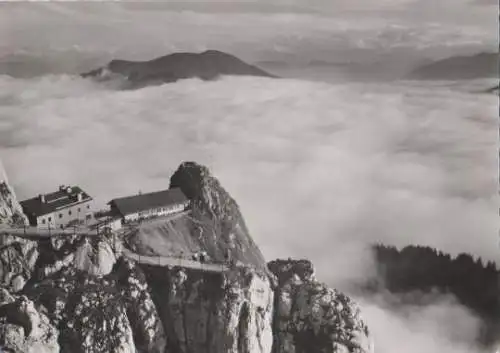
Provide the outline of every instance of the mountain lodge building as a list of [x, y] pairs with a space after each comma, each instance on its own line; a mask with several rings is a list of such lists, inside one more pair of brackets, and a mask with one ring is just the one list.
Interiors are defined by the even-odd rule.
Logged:
[[41, 228], [62, 228], [73, 223], [90, 223], [93, 219], [93, 198], [77, 186], [67, 186], [61, 185], [57, 191], [46, 194], [41, 194], [36, 197], [29, 199], [20, 202], [24, 212], [28, 219], [31, 226], [35, 226]]
[[114, 199], [108, 203], [112, 216], [121, 218], [122, 222], [126, 223], [148, 218], [160, 216], [165, 216], [184, 211], [189, 207], [190, 202], [179, 187], [165, 190], [143, 194]]

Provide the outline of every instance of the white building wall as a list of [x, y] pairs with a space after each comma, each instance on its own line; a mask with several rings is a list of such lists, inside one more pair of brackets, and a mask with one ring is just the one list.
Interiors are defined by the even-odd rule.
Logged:
[[126, 222], [134, 221], [138, 220], [139, 217], [139, 213], [132, 213], [134, 214], [125, 215], [125, 217], [124, 218]]
[[186, 201], [185, 203], [166, 206], [147, 210], [127, 215], [124, 218], [125, 222], [136, 221], [141, 218], [148, 218], [152, 217], [165, 216], [173, 214], [184, 211], [189, 205], [189, 201]]
[[91, 222], [93, 219], [93, 199], [85, 202], [79, 203], [69, 207], [58, 210], [52, 213], [37, 217], [37, 227], [42, 228], [47, 228], [50, 224], [50, 227], [59, 228], [62, 226], [66, 226], [69, 222], [77, 220], [81, 221], [85, 224]]

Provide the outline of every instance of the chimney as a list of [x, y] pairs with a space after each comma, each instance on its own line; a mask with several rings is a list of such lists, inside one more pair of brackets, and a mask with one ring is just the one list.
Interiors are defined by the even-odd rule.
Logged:
[[82, 201], [83, 196], [82, 192], [79, 192], [77, 195], [77, 201], [80, 202]]
[[41, 194], [40, 193], [39, 198], [41, 203], [45, 203], [46, 202], [45, 197], [45, 195]]
[[59, 187], [59, 191], [64, 191], [65, 189], [65, 185], [60, 185]]
[[66, 192], [69, 194], [71, 194], [72, 188], [71, 186], [67, 186], [66, 188]]

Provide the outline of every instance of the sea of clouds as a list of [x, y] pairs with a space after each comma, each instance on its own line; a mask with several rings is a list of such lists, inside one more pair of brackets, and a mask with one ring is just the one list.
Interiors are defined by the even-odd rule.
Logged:
[[[229, 11], [223, 7], [216, 11], [167, 11], [159, 5], [115, 4], [4, 4], [0, 6], [0, 118], [0, 155], [20, 199], [55, 189], [59, 184], [79, 184], [103, 206], [112, 197], [167, 188], [170, 176], [182, 161], [193, 160], [207, 165], [238, 202], [253, 236], [268, 259], [279, 257], [306, 257], [312, 259], [322, 280], [341, 288], [370, 274], [373, 268], [368, 246], [375, 241], [399, 246], [417, 244], [434, 246], [452, 254], [466, 252], [495, 261], [497, 257], [497, 168], [497, 97], [474, 92], [477, 83], [391, 81], [390, 61], [401, 73], [418, 62], [452, 55], [495, 50], [496, 37], [483, 6], [454, 2], [460, 8], [468, 6], [482, 16], [477, 22], [444, 12], [440, 23], [428, 2], [384, 2], [391, 11], [370, 2], [374, 12], [344, 10], [334, 13], [320, 2], [304, 10]], [[194, 79], [132, 91], [117, 91], [113, 87], [81, 79], [73, 74], [104, 64], [112, 58], [147, 59], [176, 51], [199, 51], [211, 48], [227, 51], [251, 62], [270, 61], [291, 64], [286, 80], [228, 77], [211, 83]], [[478, 352], [478, 347], [471, 347], [478, 321], [463, 308], [447, 299], [421, 309], [395, 313], [375, 299], [362, 302], [363, 313], [372, 329], [378, 353], [455, 353]], [[316, 60], [373, 65], [386, 78], [380, 82], [353, 80], [341, 69], [310, 68], [310, 81], [292, 65]], [[404, 6], [419, 10], [419, 19], [409, 18]]]

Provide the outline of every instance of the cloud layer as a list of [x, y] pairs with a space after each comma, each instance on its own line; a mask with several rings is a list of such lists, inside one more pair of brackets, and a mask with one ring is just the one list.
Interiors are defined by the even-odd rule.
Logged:
[[3, 80], [1, 145], [4, 161], [19, 189], [19, 195], [28, 196], [70, 181], [81, 183], [103, 203], [116, 195], [165, 186], [169, 175], [182, 160], [195, 160], [209, 164], [240, 203], [258, 242], [262, 244], [269, 257], [299, 255], [328, 259], [338, 244], [382, 241], [398, 245], [429, 244], [454, 253], [465, 251], [491, 259], [496, 259], [495, 238], [497, 223], [495, 204], [496, 166], [495, 97], [455, 92], [445, 88], [355, 84], [332, 85], [311, 82], [246, 78], [229, 78], [216, 82], [184, 81], [176, 84], [124, 92], [108, 90], [87, 81], [68, 77], [48, 76], [35, 80]]
[[462, 353], [481, 352], [479, 348], [470, 343], [474, 340], [474, 336], [479, 326], [479, 322], [468, 312], [456, 304], [449, 298], [445, 298], [428, 306], [416, 307], [405, 307], [399, 311], [387, 310], [383, 305], [375, 305], [371, 303], [363, 303], [363, 315], [370, 322], [378, 323], [372, 327], [372, 332], [378, 339], [375, 345], [375, 351], [385, 353], [420, 353], [424, 352], [429, 353]]

